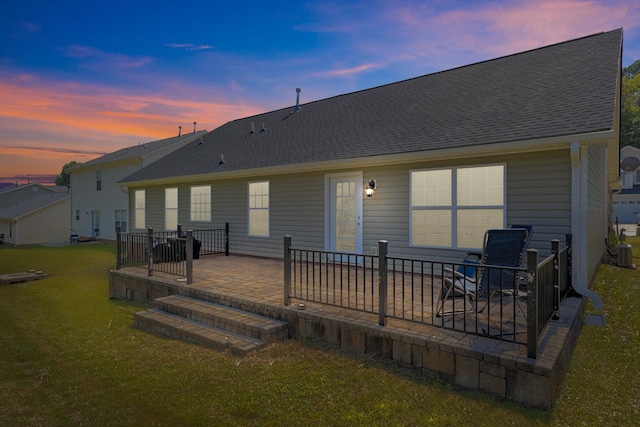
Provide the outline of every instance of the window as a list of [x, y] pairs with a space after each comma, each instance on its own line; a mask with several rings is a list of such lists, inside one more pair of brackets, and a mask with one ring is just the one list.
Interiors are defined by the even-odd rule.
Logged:
[[249, 183], [249, 210], [248, 214], [249, 222], [249, 236], [256, 236], [269, 237], [269, 181], [264, 181], [262, 182], [253, 182]]
[[487, 229], [504, 227], [505, 217], [505, 165], [490, 165], [483, 166], [411, 171], [411, 244], [417, 246], [432, 246], [466, 248], [481, 248], [484, 234]]
[[75, 217], [76, 221], [79, 221], [80, 219], [80, 210], [77, 209], [75, 212]]
[[101, 191], [102, 177], [102, 172], [101, 170], [97, 170], [96, 173], [96, 189], [97, 191]]
[[177, 230], [178, 220], [178, 188], [165, 188], [165, 230]]
[[200, 221], [202, 222], [211, 221], [211, 186], [196, 186], [191, 188], [191, 200], [190, 215], [191, 221]]
[[145, 208], [146, 204], [145, 197], [145, 190], [135, 190], [135, 227], [138, 229], [145, 229]]
[[125, 210], [120, 210], [116, 209], [115, 212], [115, 223], [116, 231], [119, 226], [121, 234], [122, 233], [126, 233], [127, 231], [127, 211]]

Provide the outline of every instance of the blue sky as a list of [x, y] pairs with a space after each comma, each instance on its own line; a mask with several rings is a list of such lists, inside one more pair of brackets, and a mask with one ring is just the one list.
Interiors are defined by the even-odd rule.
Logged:
[[295, 87], [302, 87], [301, 102], [312, 101], [490, 59], [621, 27], [625, 28], [623, 67], [640, 58], [640, 2], [631, 0], [497, 1], [275, 1], [214, 2], [84, 1], [25, 1], [6, 4], [0, 18], [0, 181], [45, 182], [70, 160], [84, 161], [127, 146], [177, 135], [179, 125], [184, 133], [192, 131], [195, 120], [199, 129], [211, 130], [230, 120], [295, 104]]

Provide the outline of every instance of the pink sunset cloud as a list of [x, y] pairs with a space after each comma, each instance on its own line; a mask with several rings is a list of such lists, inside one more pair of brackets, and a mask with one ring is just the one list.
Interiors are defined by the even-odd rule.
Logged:
[[[198, 130], [205, 129], [210, 130], [229, 120], [261, 112], [262, 108], [238, 103], [227, 103], [214, 100], [174, 98], [171, 94], [153, 94], [133, 93], [123, 88], [102, 87], [97, 85], [45, 80], [31, 75], [22, 74], [0, 80], [0, 119], [5, 135], [0, 142], [0, 175], [7, 176], [23, 174], [37, 166], [40, 171], [57, 174], [63, 164], [72, 160], [85, 161], [127, 146], [177, 135], [179, 126], [183, 126], [183, 133], [190, 132], [196, 120]], [[28, 128], [33, 136], [27, 141], [11, 137]], [[91, 146], [101, 148], [92, 151]]]
[[[542, 1], [490, 2], [455, 10], [437, 12], [427, 5], [413, 5], [408, 7], [386, 10], [391, 22], [395, 21], [398, 25], [393, 27], [404, 40], [410, 32], [416, 35], [398, 51], [398, 56], [430, 58], [436, 63], [441, 57], [446, 61], [445, 66], [462, 65], [470, 62], [462, 57], [476, 54], [478, 60], [511, 54], [604, 31], [624, 27], [627, 32], [636, 30], [640, 21], [640, 5], [631, 6], [621, 2], [598, 3], [594, 1], [570, 0], [562, 1], [546, 0]], [[455, 59], [455, 51], [461, 58]]]

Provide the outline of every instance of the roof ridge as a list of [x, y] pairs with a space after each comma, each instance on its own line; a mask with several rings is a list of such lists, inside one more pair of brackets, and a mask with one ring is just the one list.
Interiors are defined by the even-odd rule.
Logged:
[[[566, 44], [603, 35], [605, 34], [623, 30], [623, 28], [619, 28], [607, 31], [603, 31], [580, 37], [530, 49], [480, 61], [430, 73], [412, 77], [405, 79], [380, 85], [340, 94], [335, 95], [320, 99], [315, 100], [300, 104], [301, 107], [338, 98], [396, 85], [422, 78], [467, 68], [508, 58], [515, 57], [533, 52], [555, 47]], [[268, 111], [250, 116], [242, 117], [228, 121], [222, 125], [236, 122], [242, 120], [246, 120], [284, 111], [292, 109], [294, 105]]]

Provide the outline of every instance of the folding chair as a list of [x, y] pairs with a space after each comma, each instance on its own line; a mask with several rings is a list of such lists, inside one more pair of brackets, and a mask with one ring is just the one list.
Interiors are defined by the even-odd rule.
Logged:
[[[482, 253], [478, 259], [476, 266], [473, 257], [478, 258], [478, 254], [470, 253], [457, 269], [445, 269], [443, 281], [443, 286], [435, 312], [438, 317], [468, 312], [482, 312], [488, 304], [490, 299], [498, 293], [510, 294], [516, 299], [516, 303], [520, 305], [518, 299], [521, 278], [517, 271], [510, 269], [520, 267], [524, 257], [524, 253], [528, 246], [531, 227], [500, 229], [487, 230], [484, 236]], [[446, 300], [458, 298], [462, 296], [465, 301], [452, 301], [453, 309], [449, 310], [444, 309]], [[487, 297], [485, 305], [481, 307], [477, 307], [477, 300]]]

